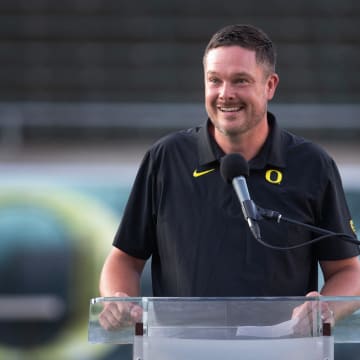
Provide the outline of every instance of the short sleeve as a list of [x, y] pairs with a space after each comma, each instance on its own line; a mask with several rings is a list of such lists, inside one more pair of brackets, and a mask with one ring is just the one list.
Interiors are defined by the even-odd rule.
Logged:
[[[323, 228], [339, 233], [344, 233], [356, 239], [356, 236], [353, 231], [351, 225], [351, 215], [348, 207], [339, 172], [335, 163], [331, 158], [328, 170], [328, 178], [322, 200], [321, 209], [321, 214], [318, 225]], [[316, 245], [319, 260], [338, 260], [359, 255], [359, 246], [355, 244], [345, 241], [344, 238], [339, 236], [340, 237], [335, 237], [327, 238], [320, 242]]]
[[148, 259], [151, 255], [155, 244], [156, 224], [156, 218], [154, 202], [156, 176], [150, 150], [144, 157], [137, 174], [120, 224], [114, 239], [113, 245], [130, 255], [136, 257], [143, 259]]

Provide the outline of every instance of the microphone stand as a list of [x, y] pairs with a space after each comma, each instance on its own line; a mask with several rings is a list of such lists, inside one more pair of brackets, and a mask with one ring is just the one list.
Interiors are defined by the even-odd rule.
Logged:
[[[353, 243], [360, 246], [360, 241], [355, 239], [348, 234], [342, 233], [338, 233], [315, 226], [307, 224], [303, 222], [297, 221], [284, 216], [278, 212], [273, 210], [265, 209], [257, 206], [257, 220], [261, 220], [263, 219], [275, 221], [279, 223], [282, 221], [292, 224], [297, 225], [312, 231], [324, 235], [314, 240], [319, 241], [326, 237], [336, 237], [334, 236], [342, 237], [346, 241]], [[306, 243], [309, 244], [316, 241], [313, 240]], [[276, 249], [276, 246], [270, 246]], [[292, 248], [298, 247], [297, 245]], [[281, 249], [283, 248], [278, 248]]]

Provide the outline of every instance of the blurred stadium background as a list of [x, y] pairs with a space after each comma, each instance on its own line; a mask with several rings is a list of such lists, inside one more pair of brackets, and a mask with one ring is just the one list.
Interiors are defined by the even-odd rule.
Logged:
[[[352, 0], [235, 1], [174, 1], [64, 0], [60, 2], [45, 0], [1, 0], [0, 5], [0, 264], [0, 359], [74, 359], [105, 360], [130, 358], [130, 348], [93, 345], [87, 344], [87, 323], [89, 299], [98, 295], [97, 285], [100, 269], [117, 227], [137, 167], [146, 148], [157, 138], [170, 131], [204, 122], [202, 59], [204, 47], [215, 30], [229, 23], [251, 23], [264, 29], [275, 42], [278, 52], [278, 70], [281, 80], [277, 95], [271, 106], [282, 126], [321, 143], [338, 162], [355, 222], [360, 223], [360, 161], [359, 157], [360, 113], [360, 78], [358, 70], [360, 55], [360, 3]], [[145, 277], [142, 293], [150, 295], [149, 278]]]

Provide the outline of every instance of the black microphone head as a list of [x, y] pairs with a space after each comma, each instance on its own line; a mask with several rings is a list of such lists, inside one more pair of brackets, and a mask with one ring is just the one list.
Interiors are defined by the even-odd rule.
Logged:
[[249, 170], [248, 163], [243, 156], [238, 153], [232, 153], [224, 156], [221, 160], [220, 167], [220, 171], [221, 175], [226, 182], [231, 183], [233, 178], [237, 177], [242, 176], [246, 178], [249, 174]]

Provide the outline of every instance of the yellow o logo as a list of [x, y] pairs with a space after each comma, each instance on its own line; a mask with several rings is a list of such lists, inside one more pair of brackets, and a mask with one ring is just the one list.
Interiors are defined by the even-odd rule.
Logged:
[[283, 174], [279, 171], [274, 169], [270, 169], [266, 171], [265, 177], [267, 182], [274, 184], [280, 184], [282, 180], [283, 176]]

